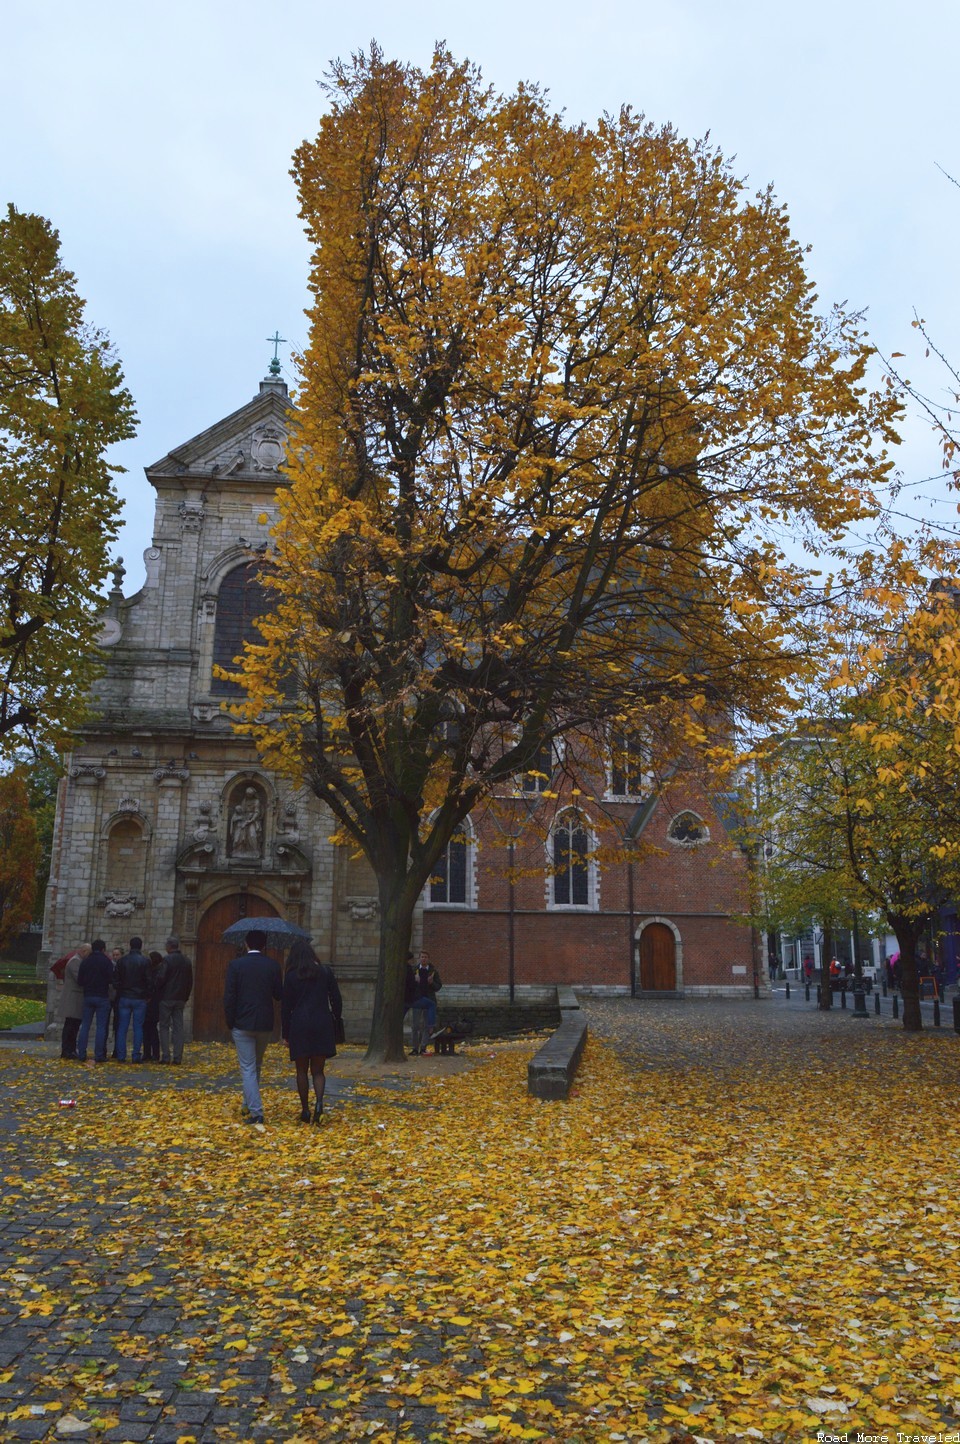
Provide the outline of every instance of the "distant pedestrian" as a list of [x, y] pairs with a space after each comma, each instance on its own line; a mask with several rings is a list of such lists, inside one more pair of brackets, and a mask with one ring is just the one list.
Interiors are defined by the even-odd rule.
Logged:
[[936, 987], [936, 997], [942, 1001], [946, 984], [946, 971], [944, 961], [938, 960], [933, 967], [933, 976]]
[[893, 984], [895, 990], [900, 991], [902, 988], [903, 968], [900, 954], [896, 953], [892, 958]]
[[158, 1003], [158, 1024], [161, 1064], [179, 1065], [182, 1061], [184, 1042], [183, 1018], [185, 1005], [189, 999], [193, 988], [193, 970], [191, 962], [180, 950], [179, 938], [171, 935], [166, 942], [166, 954], [156, 980]]
[[116, 1044], [117, 1062], [126, 1063], [127, 1036], [132, 1024], [132, 1062], [138, 1065], [143, 1059], [143, 1031], [150, 991], [150, 963], [143, 951], [142, 939], [137, 936], [130, 939], [130, 950], [117, 961], [115, 973], [118, 1004], [118, 1026]]
[[161, 1056], [158, 1024], [159, 1020], [159, 1007], [158, 982], [164, 959], [162, 954], [156, 950], [151, 950], [148, 955], [150, 966], [149, 984], [150, 988], [144, 1021], [143, 1038], [143, 1058], [145, 1062], [159, 1062]]
[[342, 999], [335, 975], [329, 966], [319, 963], [310, 945], [299, 940], [290, 950], [283, 986], [281, 1015], [283, 1039], [288, 1043], [290, 1060], [295, 1063], [297, 1088], [301, 1105], [300, 1122], [311, 1122], [308, 1069], [312, 1077], [316, 1102], [311, 1120], [318, 1125], [321, 1121], [325, 1088], [325, 1062], [336, 1055], [336, 1023], [342, 1019]]
[[812, 982], [814, 974], [814, 964], [812, 958], [808, 957], [803, 960], [803, 971], [805, 980], [808, 985]]
[[96, 1025], [94, 1056], [97, 1063], [106, 1062], [107, 1037], [111, 1009], [110, 994], [114, 981], [114, 963], [107, 954], [105, 940], [95, 939], [90, 953], [80, 962], [76, 978], [84, 996], [84, 1008], [77, 1040], [77, 1056], [80, 1061], [86, 1061], [89, 1032], [95, 1019]]
[[228, 965], [224, 995], [224, 1013], [236, 1050], [241, 1077], [246, 1123], [263, 1125], [264, 1117], [260, 1086], [262, 1062], [274, 1029], [274, 1003], [282, 999], [283, 981], [279, 963], [265, 954], [267, 935], [257, 928], [246, 935], [247, 953], [232, 959]]
[[77, 1038], [83, 1015], [84, 1003], [83, 991], [79, 984], [78, 975], [80, 964], [92, 951], [92, 943], [84, 942], [66, 957], [62, 973], [62, 986], [59, 1002], [59, 1015], [62, 1021], [61, 1042], [61, 1059], [75, 1060], [77, 1055]]
[[429, 954], [425, 951], [420, 951], [417, 966], [412, 972], [413, 998], [411, 1005], [412, 1017], [412, 1043], [411, 1056], [425, 1055], [430, 1038], [436, 1027], [437, 1016], [436, 993], [443, 986], [439, 974], [429, 961]]

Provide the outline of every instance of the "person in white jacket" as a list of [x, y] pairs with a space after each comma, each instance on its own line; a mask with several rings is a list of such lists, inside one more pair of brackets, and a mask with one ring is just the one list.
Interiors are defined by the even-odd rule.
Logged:
[[91, 943], [83, 942], [68, 960], [64, 968], [59, 1013], [62, 1022], [61, 1043], [61, 1059], [76, 1059], [76, 1043], [83, 1012], [84, 996], [78, 981], [79, 964], [92, 950]]

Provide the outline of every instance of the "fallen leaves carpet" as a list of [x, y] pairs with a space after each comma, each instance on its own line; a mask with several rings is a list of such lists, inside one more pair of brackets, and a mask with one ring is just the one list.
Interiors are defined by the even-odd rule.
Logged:
[[241, 1125], [231, 1050], [194, 1046], [174, 1088], [165, 1069], [149, 1087], [108, 1065], [94, 1071], [9, 1049], [1, 1053], [3, 1200], [0, 1216], [0, 1437], [171, 1441], [540, 1439], [550, 1441], [815, 1439], [817, 1430], [956, 1430], [960, 1417], [960, 1167], [953, 1138], [959, 1039], [941, 1035], [910, 1039], [890, 1026], [810, 1026], [810, 1034], [742, 1033], [735, 1010], [639, 1013], [630, 1003], [597, 1008], [575, 1095], [565, 1104], [544, 1104], [526, 1096], [527, 1047], [478, 1048], [475, 1069], [402, 1088], [365, 1087], [335, 1108], [321, 1129], [303, 1127], [280, 1048], [267, 1055], [264, 1132]]

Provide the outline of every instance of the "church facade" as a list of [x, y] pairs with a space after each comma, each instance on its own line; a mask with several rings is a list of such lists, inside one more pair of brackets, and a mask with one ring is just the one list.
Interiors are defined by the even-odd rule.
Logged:
[[[225, 928], [244, 917], [280, 916], [306, 929], [320, 958], [338, 971], [351, 1037], [364, 1037], [372, 1005], [378, 946], [378, 900], [370, 866], [330, 843], [331, 817], [313, 796], [264, 770], [250, 742], [235, 733], [226, 709], [234, 686], [215, 675], [216, 664], [229, 666], [261, 598], [257, 574], [274, 518], [287, 425], [288, 391], [279, 376], [267, 376], [252, 401], [146, 469], [156, 493], [156, 519], [143, 588], [126, 598], [117, 567], [100, 637], [107, 663], [93, 699], [92, 719], [78, 737], [60, 787], [41, 957], [56, 956], [80, 941], [102, 936], [112, 948], [137, 934], [160, 951], [171, 933], [195, 960], [196, 986], [186, 1019], [192, 1037], [223, 1037], [222, 986], [232, 947], [221, 940]], [[756, 955], [751, 930], [736, 918], [744, 902], [747, 861], [726, 843], [723, 813], [701, 794], [643, 799], [628, 777], [611, 777], [605, 807], [629, 836], [658, 846], [600, 872], [589, 861], [589, 820], [561, 809], [550, 842], [519, 833], [506, 847], [488, 818], [469, 822], [426, 891], [416, 931], [448, 983], [492, 986], [568, 983], [649, 994], [752, 991]], [[557, 837], [570, 867], [556, 871]]]

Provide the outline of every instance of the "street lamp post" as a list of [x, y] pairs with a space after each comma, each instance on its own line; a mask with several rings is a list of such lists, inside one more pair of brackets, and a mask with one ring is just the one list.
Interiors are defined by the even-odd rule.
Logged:
[[858, 1018], [864, 1018], [868, 1016], [866, 1007], [861, 952], [858, 912], [854, 908], [852, 917], [853, 927], [854, 953], [854, 1007], [851, 1017]]

